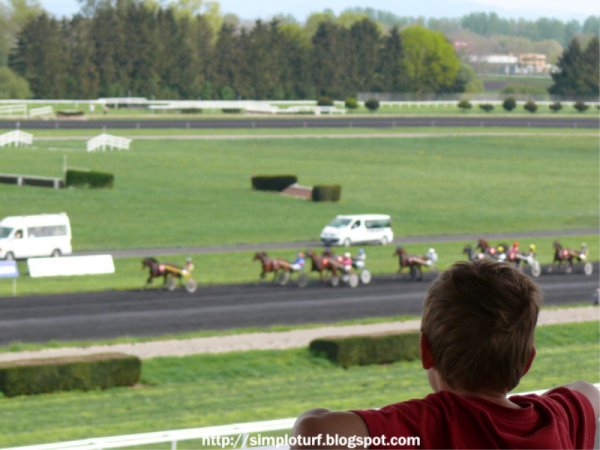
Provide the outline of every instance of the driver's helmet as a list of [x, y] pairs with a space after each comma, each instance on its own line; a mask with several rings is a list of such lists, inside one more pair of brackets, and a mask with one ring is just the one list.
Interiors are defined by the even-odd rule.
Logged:
[[297, 255], [297, 257], [302, 258], [304, 258], [304, 254], [303, 252], [299, 252]]
[[512, 246], [516, 248], [517, 247], [519, 247], [519, 243], [520, 242], [517, 241], [513, 242]]
[[349, 252], [345, 252], [347, 253], [344, 253], [344, 257], [347, 258], [351, 258], [351, 254]]
[[363, 255], [365, 254], [365, 250], [362, 248], [361, 247], [358, 251], [358, 255]]
[[529, 247], [530, 251], [535, 252], [536, 250], [536, 246], [535, 244], [531, 244]]
[[499, 253], [500, 251], [500, 253], [504, 252], [504, 248], [503, 246], [499, 246], [497, 249]]
[[429, 248], [428, 253], [435, 253], [435, 249], [433, 248]]
[[191, 257], [187, 257], [185, 262], [188, 264], [192, 263], [192, 259]]

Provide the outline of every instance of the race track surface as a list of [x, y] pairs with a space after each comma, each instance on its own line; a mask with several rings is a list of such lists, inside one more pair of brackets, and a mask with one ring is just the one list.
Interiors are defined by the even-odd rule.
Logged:
[[0, 129], [14, 129], [20, 127], [27, 129], [100, 129], [104, 127], [112, 129], [162, 129], [175, 128], [198, 129], [223, 129], [246, 128], [252, 129], [283, 128], [381, 128], [414, 127], [509, 127], [526, 128], [530, 127], [547, 128], [573, 128], [598, 129], [600, 125], [597, 119], [576, 117], [480, 117], [431, 116], [423, 117], [406, 117], [402, 116], [390, 117], [362, 117], [310, 118], [257, 118], [188, 120], [182, 119], [103, 119], [79, 120], [0, 120]]
[[[0, 345], [15, 341], [32, 342], [45, 342], [51, 340], [85, 340], [113, 338], [127, 336], [154, 336], [191, 331], [313, 323], [325, 323], [359, 318], [407, 314], [418, 315], [422, 310], [422, 300], [433, 275], [426, 274], [425, 280], [420, 282], [391, 276], [375, 278], [371, 284], [353, 289], [342, 286], [335, 288], [323, 285], [315, 280], [303, 289], [291, 285], [283, 287], [267, 283], [256, 285], [202, 286], [192, 295], [181, 289], [171, 292], [159, 289], [11, 298], [0, 298]], [[544, 292], [546, 305], [567, 305], [572, 303], [591, 302], [593, 293], [598, 288], [597, 263], [593, 275], [587, 278], [578, 267], [573, 274], [558, 273], [544, 274], [537, 280]]]

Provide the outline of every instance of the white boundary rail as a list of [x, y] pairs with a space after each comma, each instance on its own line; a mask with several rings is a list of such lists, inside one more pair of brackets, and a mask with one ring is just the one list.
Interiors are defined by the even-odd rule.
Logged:
[[0, 115], [8, 115], [12, 116], [21, 115], [26, 116], [27, 114], [27, 105], [25, 104], [17, 104], [15, 105], [10, 105], [0, 106]]
[[[229, 425], [189, 429], [185, 429], [147, 433], [97, 438], [38, 445], [8, 448], [4, 450], [98, 450], [129, 447], [162, 443], [171, 443], [171, 450], [176, 450], [178, 441], [208, 439], [229, 436], [237, 436], [237, 439], [230, 441], [232, 445], [227, 448], [246, 449], [247, 439], [250, 434], [257, 433], [291, 430], [296, 419], [295, 417], [268, 421], [253, 422]], [[519, 395], [534, 394], [541, 394], [547, 390], [518, 393]], [[596, 431], [596, 449], [600, 430], [600, 421]], [[596, 383], [596, 388], [600, 389], [600, 383]]]
[[19, 130], [16, 130], [0, 135], [0, 147], [11, 145], [18, 146], [32, 145], [33, 141], [33, 135], [29, 133]]
[[87, 151], [90, 152], [99, 149], [103, 151], [107, 148], [111, 150], [114, 149], [125, 150], [129, 150], [131, 139], [124, 138], [110, 135], [103, 133], [91, 139], [87, 142]]
[[53, 116], [54, 114], [54, 110], [52, 106], [45, 106], [47, 107], [31, 108], [29, 111], [29, 117], [42, 117]]

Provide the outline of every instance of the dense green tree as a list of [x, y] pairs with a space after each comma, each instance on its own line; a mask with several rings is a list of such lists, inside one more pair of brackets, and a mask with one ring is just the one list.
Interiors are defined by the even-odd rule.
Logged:
[[23, 78], [19, 76], [7, 67], [0, 67], [0, 99], [26, 99], [31, 97], [32, 95], [28, 82]]
[[376, 78], [376, 72], [378, 68], [379, 62], [381, 39], [377, 28], [374, 22], [368, 19], [364, 19], [353, 24], [350, 29], [351, 49], [350, 54], [352, 58], [351, 63], [352, 77], [351, 82], [354, 86], [355, 92], [365, 92], [373, 89]]
[[68, 52], [68, 68], [66, 78], [66, 96], [73, 98], [97, 98], [99, 93], [99, 74], [96, 66], [94, 62], [94, 43], [90, 35], [91, 29], [91, 23], [86, 19], [80, 16], [76, 16], [69, 22], [63, 21], [63, 30]]
[[398, 28], [394, 26], [388, 35], [384, 39], [378, 55], [379, 59], [378, 77], [378, 81], [376, 85], [376, 90], [387, 92], [404, 92], [406, 88], [403, 59], [404, 55], [402, 42]]
[[348, 30], [331, 22], [322, 22], [312, 40], [313, 45], [312, 62], [314, 69], [314, 82], [318, 95], [324, 95], [336, 98], [343, 98], [356, 93], [351, 79], [352, 58], [351, 54], [352, 48]]
[[417, 95], [437, 92], [449, 89], [454, 83], [460, 68], [460, 62], [452, 46], [441, 33], [432, 31], [420, 26], [411, 26], [400, 32], [404, 49], [404, 56], [403, 60], [405, 70], [407, 89]]
[[600, 64], [599, 57], [600, 54], [599, 41], [598, 37], [593, 37], [591, 41], [588, 44], [582, 56], [582, 63], [583, 67], [582, 71], [584, 88], [586, 96], [592, 96], [597, 98], [599, 94], [599, 86], [600, 82], [599, 71]]
[[219, 98], [225, 97], [221, 93], [223, 89], [228, 88], [234, 92], [234, 98], [238, 96], [241, 83], [241, 63], [242, 55], [241, 44], [239, 36], [234, 28], [228, 25], [224, 25], [219, 32], [211, 64], [212, 81], [214, 85], [214, 89], [213, 96]]
[[559, 71], [552, 74], [553, 84], [548, 90], [551, 94], [561, 96], [575, 98], [585, 96], [598, 95], [598, 39], [594, 38], [588, 46], [584, 53], [577, 39], [573, 39], [566, 50], [564, 51], [557, 64]]

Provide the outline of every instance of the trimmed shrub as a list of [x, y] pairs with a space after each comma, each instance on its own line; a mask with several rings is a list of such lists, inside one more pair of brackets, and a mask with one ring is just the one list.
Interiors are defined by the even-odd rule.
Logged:
[[77, 117], [84, 116], [84, 111], [80, 110], [60, 110], [56, 112], [57, 116], [66, 117]]
[[238, 114], [242, 112], [242, 109], [240, 108], [223, 108], [222, 111], [223, 113], [230, 114]]
[[472, 108], [472, 104], [467, 100], [462, 100], [457, 104], [458, 108], [459, 108], [464, 111], [469, 110]]
[[505, 110], [509, 112], [515, 109], [517, 105], [516, 102], [516, 101], [513, 97], [509, 97], [504, 100], [502, 105]]
[[8, 397], [19, 395], [28, 395], [68, 390], [80, 390], [103, 389], [118, 386], [131, 386], [139, 382], [141, 371], [141, 361], [138, 357], [117, 353], [107, 353], [86, 356], [25, 360], [0, 363], [0, 390]]
[[369, 99], [365, 101], [365, 107], [371, 111], [375, 111], [379, 109], [380, 105], [380, 102], [376, 99]]
[[340, 338], [325, 338], [313, 340], [309, 347], [311, 354], [318, 356], [323, 356], [332, 361], [336, 364], [345, 368], [356, 365], [385, 364], [401, 361], [410, 361], [420, 358], [420, 333], [416, 332], [385, 334], [370, 336], [356, 336]]
[[586, 111], [589, 107], [590, 106], [581, 101], [577, 101], [573, 106], [578, 112], [582, 113]]
[[252, 186], [254, 190], [275, 191], [281, 191], [293, 184], [297, 182], [297, 177], [294, 175], [274, 175], [270, 176], [264, 175], [257, 176], [253, 176], [251, 179]]
[[486, 103], [484, 104], [479, 104], [479, 108], [485, 112], [490, 112], [495, 109], [493, 104]]
[[198, 108], [183, 108], [182, 110], [181, 108], [181, 113], [186, 114], [197, 114], [202, 113], [202, 109]]
[[562, 105], [561, 102], [557, 101], [549, 105], [549, 109], [556, 113], [557, 112], [562, 109]]
[[358, 102], [356, 98], [352, 97], [348, 97], [345, 101], [345, 107], [349, 109], [357, 109], [358, 107]]
[[91, 171], [68, 169], [66, 173], [65, 185], [68, 187], [80, 187], [101, 188], [112, 188], [114, 183], [114, 176], [113, 174]]
[[523, 107], [524, 109], [531, 113], [535, 113], [537, 110], [537, 104], [532, 100], [530, 100], [526, 102]]
[[312, 201], [318, 202], [323, 201], [329, 201], [336, 202], [340, 200], [341, 196], [341, 185], [317, 185], [313, 187], [312, 194]]
[[333, 98], [332, 100], [330, 97], [324, 96], [323, 97], [319, 97], [317, 100], [317, 106], [334, 106]]

